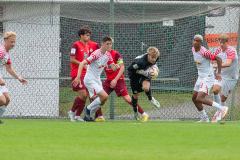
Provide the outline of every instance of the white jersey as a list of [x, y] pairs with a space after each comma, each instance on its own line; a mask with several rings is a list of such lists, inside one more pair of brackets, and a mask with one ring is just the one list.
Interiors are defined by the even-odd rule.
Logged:
[[114, 63], [111, 55], [110, 52], [107, 51], [103, 54], [100, 49], [99, 49], [95, 51], [85, 60], [87, 61], [89, 65], [86, 73], [85, 78], [90, 79], [100, 79], [100, 76], [104, 68], [111, 64]]
[[238, 60], [238, 56], [235, 48], [230, 46], [229, 45], [225, 51], [223, 51], [220, 46], [217, 50], [216, 50], [214, 54], [222, 59], [223, 64], [224, 63], [228, 60], [226, 59], [232, 59], [232, 63], [230, 67], [226, 67], [221, 69], [221, 72], [222, 78], [229, 79], [233, 79], [237, 80], [239, 76], [239, 71]]
[[3, 65], [7, 64], [11, 64], [11, 61], [9, 52], [7, 52], [4, 46], [5, 45], [0, 45], [0, 74], [1, 78], [3, 76], [1, 75], [3, 71]]
[[215, 57], [210, 51], [205, 48], [206, 47], [201, 46], [200, 50], [197, 52], [196, 52], [194, 47], [192, 47], [192, 51], [194, 59], [195, 62], [198, 70], [198, 74], [199, 78], [213, 77], [212, 76], [214, 75], [213, 68], [212, 63], [211, 65], [211, 60], [215, 59]]

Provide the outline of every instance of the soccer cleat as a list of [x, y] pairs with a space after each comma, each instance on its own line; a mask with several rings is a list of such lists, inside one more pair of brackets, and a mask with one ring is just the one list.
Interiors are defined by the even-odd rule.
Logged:
[[138, 113], [139, 112], [134, 112], [134, 116], [135, 120], [140, 120]]
[[147, 122], [149, 118], [149, 115], [147, 114], [143, 114], [142, 117], [141, 121], [143, 122]]
[[95, 121], [96, 122], [105, 122], [105, 118], [102, 116], [100, 116], [96, 118]]
[[76, 121], [75, 118], [75, 112], [72, 112], [71, 109], [68, 113], [68, 115], [70, 119], [71, 122], [75, 122]]
[[212, 123], [216, 123], [221, 120], [221, 111], [219, 109], [214, 115], [212, 118], [212, 122], [211, 120]]
[[79, 122], [84, 122], [84, 120], [79, 116], [75, 116], [75, 120]]
[[94, 120], [93, 121], [92, 117], [85, 116], [83, 119], [84, 121], [89, 122], [93, 122]]
[[196, 122], [200, 123], [206, 123], [210, 122], [208, 117], [203, 117], [198, 121]]
[[151, 101], [150, 101], [152, 104], [153, 105], [157, 108], [160, 108], [160, 104], [153, 96]]
[[224, 119], [226, 115], [228, 112], [228, 107], [227, 106], [223, 106], [221, 110], [221, 119]]

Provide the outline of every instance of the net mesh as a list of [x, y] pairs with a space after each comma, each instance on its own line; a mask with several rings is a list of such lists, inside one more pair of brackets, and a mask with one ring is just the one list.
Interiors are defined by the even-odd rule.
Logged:
[[[238, 47], [239, 17], [240, 11], [239, 6], [239, 2], [231, 3], [200, 1], [180, 3], [180, 1], [148, 1], [149, 3], [142, 1], [130, 1], [124, 0], [114, 1], [113, 5], [108, 1], [84, 1], [76, 0], [66, 1], [56, 0], [48, 1], [41, 0], [37, 1], [0, 2], [0, 24], [4, 31], [12, 30], [17, 32], [17, 44], [14, 50], [11, 52], [13, 64], [17, 71], [29, 79], [29, 84], [23, 87], [5, 73], [3, 73], [5, 77], [12, 96], [12, 101], [7, 111], [6, 116], [61, 117], [67, 117], [67, 111], [71, 108], [74, 98], [77, 94], [71, 90], [70, 69], [69, 65], [70, 61], [69, 56], [70, 49], [73, 42], [79, 39], [77, 33], [80, 27], [84, 25], [90, 26], [93, 32], [91, 38], [98, 43], [104, 35], [111, 35], [114, 39], [114, 49], [118, 50], [123, 56], [126, 69], [135, 57], [146, 52], [146, 49], [150, 46], [155, 46], [160, 49], [161, 55], [160, 62], [158, 63], [160, 71], [159, 78], [152, 83], [153, 96], [160, 101], [162, 108], [158, 110], [153, 108], [147, 100], [146, 96], [142, 93], [139, 103], [152, 118], [161, 119], [191, 119], [200, 117], [191, 100], [191, 96], [194, 84], [197, 77], [197, 72], [191, 52], [192, 40], [194, 34], [201, 34], [205, 36], [207, 41], [203, 44], [213, 51], [216, 49], [216, 35], [223, 33], [228, 33], [232, 39], [234, 47]], [[107, 103], [103, 107], [104, 117], [118, 119], [127, 119], [132, 118], [132, 109], [122, 98], [116, 97], [115, 93], [112, 93]], [[235, 91], [228, 99], [228, 105], [232, 107], [228, 119], [239, 119], [239, 98], [238, 86]], [[216, 109], [207, 107], [209, 115], [213, 114]], [[128, 78], [125, 76], [130, 95], [131, 93]]]

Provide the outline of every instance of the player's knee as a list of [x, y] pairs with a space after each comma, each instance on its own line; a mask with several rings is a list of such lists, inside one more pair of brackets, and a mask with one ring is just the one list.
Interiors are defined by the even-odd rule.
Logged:
[[149, 86], [144, 86], [141, 88], [145, 91], [143, 92], [149, 92], [150, 88]]
[[5, 105], [6, 107], [7, 102], [6, 98], [3, 96], [1, 96], [0, 99], [0, 106], [1, 106]]
[[199, 96], [196, 97], [196, 102], [202, 103], [204, 99], [203, 97]]
[[102, 97], [101, 100], [101, 105], [105, 104], [106, 100], [107, 102], [108, 96], [109, 95], [106, 95]]
[[222, 96], [221, 97], [221, 102], [226, 102], [227, 98], [228, 97]]
[[6, 98], [6, 102], [5, 106], [7, 106], [10, 102], [10, 98]]
[[194, 94], [192, 97], [192, 101], [195, 102], [196, 102], [196, 96]]

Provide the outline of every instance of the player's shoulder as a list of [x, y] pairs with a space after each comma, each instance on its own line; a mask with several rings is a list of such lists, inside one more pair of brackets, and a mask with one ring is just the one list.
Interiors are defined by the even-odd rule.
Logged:
[[137, 60], [144, 59], [147, 55], [147, 53], [140, 55], [135, 58], [135, 60]]
[[72, 46], [75, 47], [81, 47], [82, 45], [82, 44], [79, 40], [74, 42], [73, 42]]
[[97, 47], [98, 45], [98, 43], [94, 41], [90, 40], [88, 43], [89, 46], [92, 47]]

